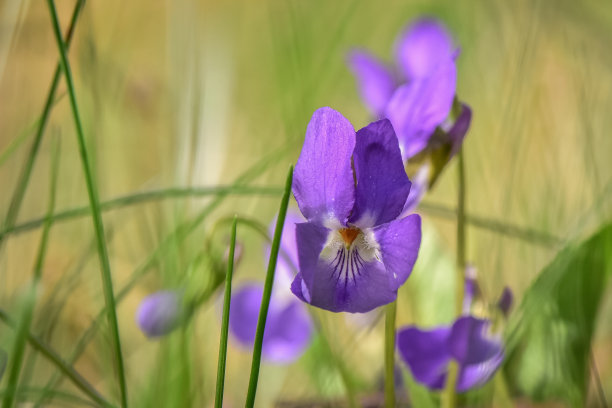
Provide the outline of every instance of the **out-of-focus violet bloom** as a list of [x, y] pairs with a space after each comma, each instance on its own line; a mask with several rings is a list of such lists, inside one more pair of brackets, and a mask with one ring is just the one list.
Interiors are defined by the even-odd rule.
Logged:
[[410, 369], [415, 380], [432, 389], [437, 390], [444, 388], [448, 370], [448, 366], [451, 361], [456, 361], [459, 366], [459, 375], [456, 386], [457, 392], [463, 392], [482, 385], [492, 378], [504, 359], [504, 349], [500, 338], [489, 334], [488, 330], [491, 323], [488, 319], [482, 319], [470, 315], [471, 305], [480, 293], [476, 277], [477, 273], [475, 267], [468, 265], [466, 269], [466, 276], [463, 309], [463, 316], [459, 317], [453, 324], [440, 326], [430, 329], [421, 329], [415, 326], [410, 326], [399, 330], [397, 334], [397, 345], [402, 359]]
[[503, 291], [498, 301], [497, 306], [501, 311], [503, 315], [507, 317], [512, 306], [513, 302], [514, 296], [510, 288], [506, 286]]
[[349, 65], [357, 79], [363, 101], [373, 115], [379, 118], [387, 117], [397, 132], [403, 159], [407, 161], [423, 151], [431, 148], [430, 142], [436, 128], [442, 127], [445, 145], [452, 145], [451, 158], [458, 150], [471, 120], [471, 110], [464, 104], [456, 123], [461, 119], [464, 124], [467, 119], [467, 126], [457, 126], [447, 123], [452, 108], [456, 90], [456, 68], [455, 61], [459, 52], [446, 28], [439, 22], [430, 18], [423, 18], [408, 26], [400, 35], [396, 43], [395, 60], [395, 70], [390, 68], [366, 51], [353, 51], [349, 56]]
[[[281, 240], [281, 248], [278, 259], [273, 288], [266, 324], [262, 349], [262, 356], [269, 361], [280, 364], [287, 364], [297, 359], [305, 350], [310, 343], [312, 337], [313, 325], [310, 317], [304, 305], [292, 295], [290, 288], [291, 282], [297, 271], [297, 251], [295, 239], [295, 224], [304, 220], [297, 212], [288, 211]], [[230, 307], [230, 331], [234, 339], [241, 345], [245, 347], [251, 347], [254, 343], [259, 312], [263, 291], [263, 284], [257, 283], [250, 283], [242, 286], [233, 294]], [[266, 252], [269, 256], [269, 247]], [[273, 233], [274, 223], [271, 228]]]
[[146, 336], [150, 338], [154, 338], [163, 336], [171, 332], [181, 324], [185, 317], [185, 309], [183, 304], [182, 291], [166, 290], [161, 290], [145, 298], [141, 303], [137, 311], [136, 318], [137, 324]]
[[421, 218], [415, 214], [399, 219], [410, 190], [411, 184], [404, 169], [396, 135], [390, 122], [385, 119], [370, 124], [356, 133], [350, 122], [338, 112], [330, 108], [321, 108], [314, 113], [308, 125], [304, 144], [294, 172], [293, 192], [302, 213], [309, 222], [297, 224], [296, 233], [299, 264], [299, 272], [291, 286], [293, 293], [304, 302], [334, 312], [366, 312], [396, 299], [398, 289], [408, 278], [416, 261], [421, 241]]
[[500, 340], [489, 336], [487, 332], [490, 324], [489, 320], [476, 318], [472, 316], [462, 316], [449, 326], [441, 326], [427, 330], [423, 330], [413, 326], [398, 330], [397, 345], [402, 359], [410, 369], [415, 380], [431, 389], [439, 390], [444, 388], [447, 376], [449, 363], [454, 360], [459, 364], [459, 374], [456, 386], [457, 392], [464, 392], [470, 389], [483, 385], [490, 380], [502, 363], [504, 356], [503, 346]]

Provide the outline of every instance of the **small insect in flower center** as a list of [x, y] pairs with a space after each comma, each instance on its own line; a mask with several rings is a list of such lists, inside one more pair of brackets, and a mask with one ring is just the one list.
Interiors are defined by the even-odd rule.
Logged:
[[340, 234], [344, 242], [347, 250], [359, 235], [361, 233], [360, 229], [356, 228], [352, 228], [348, 227], [350, 228], [343, 228], [339, 230], [339, 234]]

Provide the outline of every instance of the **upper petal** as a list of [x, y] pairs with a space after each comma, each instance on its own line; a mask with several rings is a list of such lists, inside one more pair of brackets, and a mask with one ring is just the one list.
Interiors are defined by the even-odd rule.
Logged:
[[446, 380], [446, 373], [451, 357], [446, 346], [448, 338], [450, 334], [450, 327], [446, 326], [439, 327], [429, 330], [422, 330], [413, 326], [398, 331], [397, 338], [397, 346], [401, 357], [410, 369], [416, 381], [421, 383], [432, 389], [442, 389]]
[[389, 120], [384, 119], [368, 125], [357, 132], [357, 137], [353, 158], [357, 183], [355, 191], [355, 205], [349, 221], [361, 228], [370, 227], [389, 222], [397, 218], [401, 212], [410, 190], [411, 184], [406, 174], [403, 164], [396, 134]]
[[421, 240], [421, 217], [417, 214], [412, 214], [406, 217], [381, 226], [375, 229], [374, 233], [376, 240], [380, 246], [381, 259], [388, 273], [391, 287], [396, 290], [404, 283], [411, 273], [418, 256]]
[[321, 252], [328, 238], [329, 230], [311, 223], [297, 224], [297, 239], [299, 251], [300, 273], [292, 283], [292, 290], [298, 297], [314, 306], [334, 312], [366, 312], [395, 300], [398, 292], [391, 287], [387, 272], [381, 262], [375, 259], [366, 262], [363, 255], [354, 249], [349, 251], [344, 247], [339, 247], [329, 259], [321, 256]]
[[417, 21], [406, 28], [400, 36], [396, 48], [396, 57], [399, 65], [407, 79], [412, 80], [423, 78], [429, 75], [436, 69], [439, 64], [449, 58], [452, 58], [455, 53], [452, 38], [446, 29], [439, 21], [429, 18], [425, 18]]
[[355, 132], [349, 121], [338, 112], [330, 108], [325, 107], [315, 111], [308, 125], [304, 143], [301, 153], [294, 170], [293, 192], [302, 213], [308, 220], [323, 225], [344, 224], [353, 207], [354, 199], [354, 184], [351, 159], [355, 145]]
[[414, 156], [426, 147], [430, 137], [435, 129], [447, 118], [450, 112], [455, 93], [456, 81], [456, 68], [453, 60], [449, 59], [442, 64], [428, 77], [405, 84], [396, 89], [386, 109], [386, 116], [391, 121], [399, 139], [403, 159], [406, 160]]
[[387, 67], [381, 62], [369, 53], [361, 51], [354, 51], [349, 54], [348, 61], [349, 66], [356, 78], [363, 101], [374, 117], [381, 117], [388, 102], [389, 102], [395, 86], [395, 82], [393, 76]]
[[476, 318], [472, 316], [465, 316], [460, 318], [453, 324], [448, 346], [453, 358], [457, 360], [460, 365], [467, 365], [478, 364], [488, 360], [499, 353], [503, 348], [500, 342], [487, 338], [487, 330], [490, 323], [488, 320]]

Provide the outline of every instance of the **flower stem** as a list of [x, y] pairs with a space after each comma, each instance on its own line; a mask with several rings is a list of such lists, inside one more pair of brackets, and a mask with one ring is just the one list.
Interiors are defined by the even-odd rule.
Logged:
[[385, 408], [393, 408], [396, 406], [395, 391], [395, 381], [394, 376], [395, 360], [394, 356], [395, 350], [395, 332], [397, 301], [394, 301], [386, 306], [385, 331], [385, 355], [384, 359], [385, 363], [385, 378], [384, 382], [385, 402]]
[[[461, 316], [464, 294], [465, 271], [466, 257], [466, 223], [465, 198], [466, 192], [465, 171], [463, 149], [461, 149], [458, 155], [458, 186], [457, 209], [457, 265], [456, 288], [456, 312], [457, 316]], [[450, 367], [442, 401], [444, 408], [454, 408], [456, 404], [456, 396], [455, 392], [459, 369], [458, 364], [452, 360]]]
[[224, 302], [218, 359], [217, 380], [215, 402], [215, 408], [222, 408], [224, 387], [225, 370], [227, 351], [229, 320], [231, 297], [231, 289], [234, 264], [234, 257], [236, 241], [237, 216], [234, 216], [232, 226], [227, 269], [225, 285]]
[[47, 0], [58, 50], [60, 55], [61, 66], [64, 73], [73, 117], [75, 124], [80, 155], [87, 188], [92, 218], [94, 226], [102, 275], [102, 283], [105, 300], [107, 307], [107, 315], [115, 357], [116, 373], [118, 377], [122, 407], [126, 407], [128, 403], [127, 398], [127, 390], [118, 324], [112, 278], [107, 246], [105, 240], [104, 227], [101, 215], [98, 193], [89, 160], [84, 133], [79, 113], [73, 81], [71, 68], [67, 57], [66, 46], [62, 38], [60, 25], [54, 0]]
[[275, 229], [274, 237], [272, 242], [270, 255], [262, 299], [259, 314], [253, 352], [251, 371], [247, 396], [245, 406], [250, 408], [254, 406], [260, 366], [264, 332], [272, 289], [282, 233], [287, 211], [291, 190], [293, 175], [293, 166], [291, 166], [287, 176], [283, 198], [282, 198]]

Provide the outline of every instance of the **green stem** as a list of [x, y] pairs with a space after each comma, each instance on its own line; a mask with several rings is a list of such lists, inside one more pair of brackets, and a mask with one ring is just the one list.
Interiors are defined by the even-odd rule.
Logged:
[[105, 239], [104, 229], [96, 186], [89, 160], [84, 133], [80, 118], [72, 76], [71, 68], [67, 56], [66, 47], [62, 39], [60, 26], [55, 5], [53, 0], [47, 0], [52, 20], [55, 39], [59, 50], [62, 69], [65, 77], [71, 107], [76, 129], [79, 148], [88, 194], [96, 237], [102, 275], [103, 289], [108, 312], [107, 316], [110, 329], [116, 364], [116, 373], [118, 377], [122, 407], [128, 407], [127, 390], [116, 310], [110, 264]]
[[[230, 185], [226, 186], [200, 187], [178, 188], [167, 188], [136, 193], [115, 198], [100, 203], [100, 207], [101, 211], [107, 211], [146, 202], [173, 198], [194, 197], [199, 197], [215, 195], [280, 195], [284, 190], [280, 187], [250, 186], [243, 186]], [[19, 233], [37, 228], [44, 223], [45, 217], [40, 217], [14, 226], [10, 228], [6, 228], [0, 231], [0, 239], [9, 234]], [[58, 212], [52, 216], [54, 222], [64, 221], [79, 217], [85, 216], [90, 214], [90, 207], [87, 205]]]
[[[37, 129], [35, 137], [32, 143], [28, 157], [20, 174], [14, 191], [11, 200], [7, 214], [4, 221], [4, 229], [9, 229], [13, 227], [18, 216], [25, 193], [40, 146], [41, 142], [54, 102], [55, 95], [59, 82], [61, 71], [61, 62], [58, 62], [53, 77], [41, 117], [37, 123]], [[66, 47], [68, 49], [73, 37], [74, 29], [77, 20], [83, 7], [85, 0], [78, 0], [74, 8], [65, 41]], [[0, 245], [3, 243], [4, 234], [0, 236]]]
[[[72, 366], [63, 361], [61, 357], [41, 340], [30, 333], [27, 333], [27, 340], [30, 346], [39, 352], [53, 364], [57, 367], [60, 372], [72, 382], [75, 386], [86, 394], [94, 401], [104, 407], [112, 408], [114, 406], [103, 398], [92, 385], [87, 382]], [[18, 325], [4, 310], [0, 309], [0, 319], [8, 326], [16, 330]]]
[[226, 360], [227, 354], [228, 333], [229, 327], [229, 320], [231, 297], [231, 290], [236, 240], [237, 216], [234, 216], [232, 226], [227, 269], [225, 286], [224, 301], [222, 320], [218, 358], [217, 380], [215, 402], [215, 408], [222, 408], [223, 404], [223, 398]]
[[396, 332], [395, 328], [396, 324], [396, 317], [397, 301], [394, 301], [386, 306], [385, 329], [385, 346], [384, 351], [385, 373], [384, 389], [385, 395], [385, 408], [395, 408], [396, 404], [394, 371], [395, 365], [395, 346]]
[[[455, 285], [456, 285], [455, 307], [457, 316], [461, 316], [464, 295], [465, 279], [466, 253], [466, 221], [465, 200], [466, 192], [465, 169], [463, 151], [462, 148], [458, 155], [458, 185], [457, 208], [457, 273]], [[458, 377], [459, 367], [457, 363], [453, 361], [450, 365], [449, 371], [442, 401], [444, 408], [454, 408], [456, 404], [456, 385]]]
[[254, 406], [258, 380], [264, 332], [272, 289], [282, 233], [287, 211], [291, 190], [293, 175], [293, 166], [291, 166], [288, 173], [285, 185], [285, 191], [280, 206], [273, 240], [271, 246], [271, 250], [260, 309], [253, 351], [252, 362], [249, 384], [246, 402], [245, 406], [250, 408]]
[[26, 348], [27, 338], [29, 333], [36, 300], [38, 287], [42, 274], [43, 266], [47, 251], [49, 233], [52, 225], [51, 216], [54, 211], [56, 199], [57, 176], [59, 165], [59, 146], [56, 142], [54, 145], [50, 175], [49, 200], [46, 220], [43, 230], [33, 274], [32, 280], [24, 306], [23, 312], [18, 327], [13, 348], [10, 368], [7, 386], [7, 392], [4, 397], [2, 407], [5, 408], [11, 408], [14, 404], [18, 384]]

